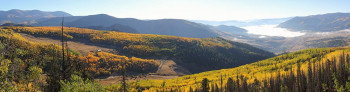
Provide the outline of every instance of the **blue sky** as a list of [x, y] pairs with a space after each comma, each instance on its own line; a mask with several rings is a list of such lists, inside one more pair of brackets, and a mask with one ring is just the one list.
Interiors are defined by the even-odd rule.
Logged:
[[172, 18], [179, 19], [202, 20], [247, 20], [251, 19], [274, 18], [297, 16], [302, 16], [327, 13], [342, 12], [350, 12], [350, 0], [1, 0], [0, 6], [0, 10], [4, 11], [12, 9], [32, 10], [34, 9], [46, 11], [64, 11], [76, 16], [85, 15], [101, 14], [102, 13], [121, 18], [155, 19]]

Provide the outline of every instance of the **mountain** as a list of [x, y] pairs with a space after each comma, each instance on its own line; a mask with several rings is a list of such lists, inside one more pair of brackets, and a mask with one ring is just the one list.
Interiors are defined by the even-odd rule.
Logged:
[[65, 12], [60, 11], [50, 12], [43, 11], [37, 10], [25, 10], [11, 9], [13, 10], [4, 11], [0, 11], [0, 24], [6, 23], [10, 22], [18, 24], [18, 23], [25, 24], [31, 24], [36, 22], [35, 20], [43, 18], [61, 17], [62, 16], [72, 16], [72, 15]]
[[231, 21], [215, 21], [199, 20], [190, 20], [197, 23], [201, 23], [203, 24], [215, 26], [224, 25], [232, 26], [243, 27], [251, 26], [266, 25], [276, 25], [286, 21], [292, 18], [288, 17], [286, 18], [277, 18], [265, 19], [261, 19], [245, 21], [229, 20]]
[[161, 19], [159, 20], [152, 20], [142, 21], [138, 20], [134, 21], [124, 20], [120, 22], [120, 24], [124, 24], [136, 29], [137, 30], [141, 33], [146, 34], [152, 34], [169, 35], [185, 37], [203, 38], [214, 37], [218, 37], [218, 36], [215, 31], [211, 29], [207, 26], [184, 20], [178, 19]]
[[95, 15], [85, 16], [70, 22], [66, 23], [66, 25], [74, 27], [79, 27], [94, 26], [109, 26], [115, 24], [117, 20], [116, 18], [105, 14], [97, 14], [99, 15]]
[[[246, 44], [225, 40], [221, 38], [191, 38], [171, 36], [160, 35], [146, 34], [136, 34], [119, 32], [109, 31], [102, 31], [69, 27], [64, 28], [69, 35], [65, 35], [69, 40], [81, 43], [88, 44], [105, 48], [114, 49], [118, 54], [123, 55], [130, 57], [137, 57], [147, 59], [160, 59], [171, 60], [175, 62], [179, 66], [183, 67], [191, 73], [196, 73], [211, 70], [227, 68], [230, 68], [268, 58], [274, 56], [274, 54], [251, 46]], [[11, 27], [5, 29], [10, 29], [20, 33], [31, 35], [35, 37], [44, 37], [54, 39], [58, 39], [57, 34], [60, 28], [61, 27]], [[77, 49], [84, 48], [85, 47], [80, 47]]]
[[[35, 26], [61, 26], [62, 16], [64, 15], [65, 26], [73, 27], [86, 28], [100, 30], [108, 30], [115, 31], [132, 33], [151, 34], [169, 35], [185, 37], [202, 38], [215, 37], [219, 37], [222, 33], [215, 28], [205, 25], [192, 22], [186, 20], [178, 19], [170, 19], [148, 20], [140, 20], [132, 18], [117, 18], [105, 14], [101, 14], [85, 16], [73, 16], [67, 13], [59, 11], [53, 12], [47, 12], [36, 10], [20, 10], [15, 9], [7, 11], [0, 11], [0, 18], [1, 24], [5, 23], [10, 22], [17, 24], [23, 24]], [[225, 26], [217, 27], [219, 29], [224, 29], [225, 32], [228, 28], [232, 33], [238, 33], [235, 31], [243, 31], [238, 28], [233, 27], [234, 26], [222, 28]], [[234, 28], [230, 30], [229, 28]]]
[[[148, 20], [141, 20], [130, 18], [115, 18], [115, 17], [104, 14], [97, 14], [99, 15], [79, 16], [65, 17], [65, 26], [73, 27], [86, 28], [94, 29], [99, 30], [111, 30], [131, 33], [152, 34], [169, 35], [185, 37], [203, 38], [214, 37], [218, 37], [217, 31], [212, 29], [208, 26], [184, 20], [178, 19], [170, 19]], [[62, 19], [60, 18], [51, 18], [49, 19], [44, 19], [38, 20], [38, 23], [31, 25], [38, 26], [57, 26], [61, 25], [59, 24]]]
[[235, 35], [248, 35], [247, 32], [249, 32], [245, 29], [234, 26], [220, 25], [218, 26], [212, 26], [213, 28], [219, 31], [229, 33]]
[[326, 32], [337, 31], [350, 28], [350, 13], [330, 13], [328, 14], [314, 15], [303, 17], [296, 17], [289, 20], [280, 24], [279, 27], [290, 29], [295, 31], [299, 31], [318, 32]]
[[[62, 17], [55, 17], [51, 18], [43, 18], [35, 20], [38, 22], [36, 23], [34, 23], [30, 25], [39, 26], [60, 26], [62, 22]], [[64, 20], [65, 23], [74, 21], [83, 17], [84, 16], [68, 16], [70, 17], [65, 17]]]
[[[64, 18], [65, 26], [74, 27], [86, 28], [100, 30], [107, 30], [123, 32], [134, 33], [139, 33], [139, 32], [132, 28], [128, 26], [122, 25], [114, 22], [117, 20], [114, 17], [103, 14], [98, 14], [100, 15], [88, 16], [74, 16], [66, 17]], [[62, 21], [62, 17], [56, 17], [52, 18], [46, 19], [48, 18], [37, 19], [38, 23], [33, 24], [31, 25], [38, 26], [60, 26]]]

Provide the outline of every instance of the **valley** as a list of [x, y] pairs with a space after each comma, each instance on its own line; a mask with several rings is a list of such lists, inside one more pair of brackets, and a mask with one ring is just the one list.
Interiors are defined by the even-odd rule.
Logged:
[[[118, 1], [108, 1], [117, 3], [109, 3], [119, 5], [120, 9], [115, 9], [116, 5], [103, 4], [109, 7], [103, 10], [99, 7], [95, 7], [87, 12], [82, 10], [64, 9], [60, 11], [48, 9], [52, 11], [11, 9], [0, 11], [0, 92], [350, 92], [350, 13], [344, 12], [329, 12], [315, 13], [315, 12], [288, 14], [292, 9], [274, 14], [266, 13], [258, 9], [242, 12], [247, 7], [236, 5], [240, 10], [232, 8], [234, 3], [230, 1], [226, 4], [219, 2], [213, 2], [208, 5], [203, 5], [191, 2], [181, 3], [170, 1], [155, 4], [156, 1], [142, 2], [151, 5], [143, 8], [134, 6], [127, 9], [124, 7], [137, 2], [127, 3], [120, 5]], [[140, 17], [129, 17], [128, 12], [132, 12]], [[258, 6], [267, 2], [254, 1]], [[283, 7], [289, 7], [294, 3], [289, 3]], [[167, 7], [157, 5], [159, 4], [168, 4]], [[94, 6], [101, 2], [94, 1]], [[189, 9], [187, 3], [192, 3]], [[236, 1], [244, 5], [243, 1]], [[165, 16], [166, 11], [169, 15]]]

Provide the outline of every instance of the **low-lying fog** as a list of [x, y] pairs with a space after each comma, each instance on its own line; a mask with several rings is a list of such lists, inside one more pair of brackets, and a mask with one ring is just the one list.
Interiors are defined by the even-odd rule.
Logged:
[[258, 26], [253, 26], [241, 27], [247, 30], [248, 30], [249, 35], [250, 34], [260, 35], [269, 36], [277, 36], [288, 37], [292, 37], [301, 36], [305, 34], [306, 33], [298, 32], [293, 32], [283, 28], [278, 28], [277, 25], [260, 25]]

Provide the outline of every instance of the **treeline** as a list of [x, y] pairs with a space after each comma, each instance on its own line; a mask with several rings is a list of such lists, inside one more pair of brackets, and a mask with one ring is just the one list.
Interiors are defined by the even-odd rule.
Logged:
[[[172, 36], [158, 35], [146, 34], [136, 34], [119, 32], [107, 31], [100, 31], [96, 30], [67, 27], [65, 28], [69, 34], [64, 34], [65, 38], [75, 41], [83, 42], [87, 40], [88, 41], [97, 44], [95, 45], [114, 46], [108, 48], [113, 48], [125, 55], [151, 59], [171, 59], [178, 63], [178, 64], [187, 68], [193, 73], [217, 69], [230, 68], [253, 62], [264, 59], [274, 56], [273, 54], [251, 46], [246, 44], [228, 41], [221, 38], [207, 38], [203, 39], [193, 38], [178, 37]], [[34, 36], [56, 38], [59, 34], [59, 27], [11, 27], [10, 29], [15, 30], [13, 31], [34, 35]]]
[[[311, 61], [307, 62], [307, 70], [305, 71], [301, 70], [300, 64], [298, 63], [296, 70], [290, 69], [286, 73], [282, 73], [278, 72], [277, 75], [260, 81], [256, 79], [252, 82], [247, 81], [248, 78], [243, 75], [238, 75], [235, 81], [233, 78], [228, 78], [227, 83], [220, 88], [217, 83], [210, 83], [208, 79], [204, 78], [202, 81], [200, 88], [189, 88], [189, 92], [262, 92], [260, 91], [267, 92], [350, 92], [350, 60], [349, 54], [344, 54], [344, 53], [339, 56], [328, 59], [324, 62], [313, 62]], [[174, 92], [183, 92], [177, 89], [170, 89]]]

